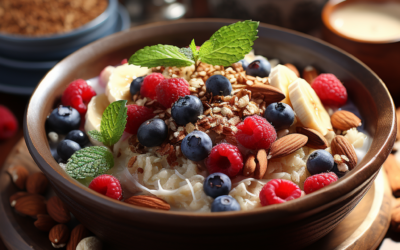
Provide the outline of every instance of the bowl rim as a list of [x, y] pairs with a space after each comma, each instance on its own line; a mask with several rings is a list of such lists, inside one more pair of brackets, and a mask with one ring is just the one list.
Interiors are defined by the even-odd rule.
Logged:
[[[389, 100], [390, 104], [387, 108], [391, 111], [391, 115], [388, 119], [388, 123], [390, 128], [382, 145], [372, 159], [364, 164], [361, 168], [355, 169], [339, 181], [336, 185], [332, 185], [325, 188], [324, 192], [317, 192], [307, 195], [301, 199], [297, 199], [281, 204], [263, 207], [248, 211], [217, 213], [203, 213], [187, 211], [165, 211], [140, 207], [117, 201], [108, 197], [102, 195], [82, 185], [67, 175], [63, 170], [56, 169], [52, 166], [58, 165], [56, 161], [51, 157], [51, 162], [47, 162], [41, 154], [51, 154], [48, 149], [38, 148], [36, 145], [41, 141], [31, 137], [38, 130], [31, 125], [38, 122], [33, 122], [38, 116], [32, 105], [38, 104], [42, 101], [36, 97], [41, 85], [50, 74], [56, 73], [60, 65], [68, 63], [70, 59], [86, 51], [92, 51], [92, 46], [94, 46], [109, 42], [118, 37], [123, 37], [125, 33], [131, 33], [135, 32], [139, 33], [144, 30], [156, 27], [163, 26], [177, 25], [185, 23], [211, 23], [225, 25], [239, 21], [231, 19], [205, 18], [199, 18], [197, 19], [184, 19], [166, 22], [160, 22], [143, 25], [132, 28], [128, 31], [120, 32], [99, 40], [86, 46], [75, 52], [57, 64], [42, 80], [36, 88], [28, 104], [24, 117], [24, 137], [31, 155], [42, 171], [58, 181], [58, 185], [64, 188], [67, 188], [77, 196], [95, 203], [103, 208], [121, 212], [121, 213], [146, 215], [152, 218], [168, 218], [171, 222], [177, 219], [194, 220], [201, 223], [201, 219], [209, 218], [215, 220], [226, 218], [231, 216], [240, 217], [257, 217], [263, 214], [271, 211], [295, 214], [302, 213], [306, 213], [324, 206], [328, 206], [334, 202], [345, 199], [345, 195], [350, 193], [360, 186], [377, 172], [389, 154], [394, 142], [396, 134], [396, 124], [395, 109], [393, 101], [386, 87], [380, 78], [362, 62], [353, 56], [342, 50], [332, 45], [317, 38], [295, 31], [267, 24], [260, 23], [260, 27], [266, 28], [285, 33], [291, 36], [298, 36], [308, 42], [315, 43], [320, 45], [345, 56], [354, 61], [367, 70], [380, 83], [380, 87], [387, 96]], [[357, 173], [363, 177], [363, 181], [354, 177]]]
[[[322, 10], [322, 21], [325, 27], [329, 29], [332, 32], [342, 38], [355, 42], [367, 44], [389, 44], [396, 43], [400, 42], [400, 37], [391, 39], [375, 41], [360, 39], [346, 35], [342, 33], [334, 27], [331, 23], [330, 18], [332, 14], [337, 8], [341, 8], [345, 5], [350, 4], [354, 2], [361, 2], [358, 0], [338, 0], [334, 1], [327, 1]], [[371, 2], [378, 3], [381, 1], [371, 0], [363, 1], [365, 2]], [[400, 4], [400, 1], [387, 0], [384, 2], [399, 2]]]
[[72, 30], [68, 32], [51, 34], [42, 36], [30, 36], [18, 34], [6, 33], [0, 32], [0, 40], [5, 40], [11, 42], [22, 42], [20, 41], [29, 42], [52, 41], [56, 40], [70, 37], [77, 36], [83, 33], [94, 29], [104, 23], [118, 7], [117, 0], [107, 0], [108, 2], [107, 8], [99, 15], [92, 20], [87, 23]]

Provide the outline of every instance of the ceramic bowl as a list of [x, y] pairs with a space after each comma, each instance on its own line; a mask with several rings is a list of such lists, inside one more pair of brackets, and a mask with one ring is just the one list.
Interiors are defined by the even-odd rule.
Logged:
[[[397, 81], [400, 77], [400, 72], [398, 69], [398, 63], [400, 59], [400, 38], [385, 41], [375, 42], [353, 38], [343, 34], [334, 28], [330, 21], [331, 15], [336, 9], [355, 2], [360, 2], [360, 0], [345, 0], [347, 1], [328, 1], [324, 7], [322, 12], [323, 30], [322, 35], [323, 39], [343, 49], [356, 57], [362, 61], [372, 69], [385, 83], [393, 97], [396, 103], [400, 101], [400, 86]], [[400, 3], [400, 0], [361, 0], [363, 2], [369, 2], [383, 4], [387, 2], [396, 2]]]
[[86, 46], [68, 57], [55, 66], [40, 83], [33, 95], [27, 109], [24, 126], [24, 133], [28, 148], [34, 160], [46, 175], [57, 194], [65, 202], [76, 217], [96, 235], [107, 242], [111, 242], [112, 249], [135, 247], [162, 247], [195, 248], [216, 246], [245, 247], [262, 244], [271, 248], [294, 249], [301, 248], [310, 244], [328, 233], [354, 208], [370, 187], [382, 164], [390, 152], [394, 142], [396, 132], [395, 109], [389, 93], [381, 80], [370, 69], [350, 55], [320, 40], [298, 33], [268, 25], [260, 24], [258, 37], [254, 46], [256, 53], [272, 58], [278, 58], [285, 63], [292, 63], [301, 68], [311, 64], [322, 72], [334, 73], [346, 85], [350, 98], [360, 110], [366, 129], [373, 139], [372, 145], [365, 157], [350, 173], [333, 185], [327, 187], [323, 190], [283, 204], [269, 206], [246, 212], [201, 213], [174, 211], [161, 211], [131, 206], [103, 196], [83, 186], [68, 176], [52, 157], [45, 130], [45, 120], [68, 83], [77, 78], [88, 79], [97, 75], [107, 65], [120, 63], [121, 58], [129, 57], [137, 50], [147, 45], [162, 44], [172, 44], [178, 46], [187, 46], [193, 38], [200, 44], [207, 40], [219, 27], [235, 22], [235, 20], [217, 19], [191, 19], [171, 22], [157, 23], [136, 27], [128, 31], [116, 34]]

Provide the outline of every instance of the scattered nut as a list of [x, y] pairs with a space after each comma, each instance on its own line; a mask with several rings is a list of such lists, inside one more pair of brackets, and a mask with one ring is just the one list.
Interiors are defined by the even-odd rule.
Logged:
[[67, 226], [63, 224], [58, 224], [51, 229], [49, 233], [49, 240], [51, 241], [54, 248], [61, 248], [65, 246], [70, 236], [70, 232]]
[[42, 231], [47, 232], [48, 232], [58, 223], [52, 219], [51, 216], [50, 216], [46, 214], [39, 214], [37, 215], [37, 219], [34, 223], [35, 227]]
[[37, 194], [41, 194], [45, 192], [47, 188], [48, 184], [48, 182], [47, 178], [43, 173], [39, 172], [37, 173], [35, 173], [29, 176], [26, 183], [26, 186], [28, 193]]
[[47, 210], [49, 214], [56, 222], [61, 223], [66, 223], [70, 221], [71, 220], [71, 216], [69, 211], [66, 205], [61, 199], [56, 196], [52, 196], [47, 202]]
[[7, 171], [10, 175], [14, 183], [18, 188], [22, 190], [25, 188], [26, 182], [28, 178], [29, 174], [28, 170], [23, 166], [19, 165], [15, 165], [17, 166], [10, 167]]

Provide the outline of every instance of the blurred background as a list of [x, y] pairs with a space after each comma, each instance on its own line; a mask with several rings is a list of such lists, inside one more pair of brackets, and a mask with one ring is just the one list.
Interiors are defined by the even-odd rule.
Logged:
[[[400, 1], [396, 0], [275, 0], [75, 0], [0, 0], [0, 107], [7, 107], [15, 116], [19, 125], [16, 134], [5, 140], [0, 140], [0, 167], [13, 145], [23, 136], [22, 128], [23, 113], [31, 95], [40, 79], [60, 60], [82, 47], [96, 40], [131, 27], [154, 22], [159, 22], [184, 18], [225, 18], [245, 20], [250, 19], [302, 32], [327, 41], [347, 51], [361, 60], [373, 69], [385, 82], [396, 102], [400, 96], [400, 45]], [[358, 4], [345, 9], [342, 2]], [[2, 118], [0, 114], [0, 130]]]

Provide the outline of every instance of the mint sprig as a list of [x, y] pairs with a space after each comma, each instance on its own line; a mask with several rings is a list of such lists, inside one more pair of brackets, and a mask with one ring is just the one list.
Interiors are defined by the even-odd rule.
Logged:
[[74, 153], [68, 161], [66, 165], [66, 171], [72, 178], [77, 179], [84, 179], [87, 177], [95, 177], [104, 173], [110, 169], [114, 166], [114, 160], [113, 155], [108, 148], [99, 146], [90, 146], [82, 149]]
[[[170, 45], [160, 45], [148, 46], [136, 52], [129, 60], [129, 64], [132, 64], [144, 67], [170, 66], [183, 67], [192, 65], [199, 61], [209, 64], [214, 65], [230, 66], [230, 65], [243, 59], [245, 55], [249, 53], [252, 49], [254, 42], [257, 38], [257, 30], [259, 22], [246, 20], [242, 22], [238, 22], [221, 28], [211, 36], [211, 38], [202, 45], [199, 51], [197, 49], [193, 38], [189, 48], [180, 48]], [[190, 47], [192, 53], [188, 52]]]
[[248, 21], [242, 21], [244, 22], [239, 22], [223, 27], [213, 34], [210, 39], [201, 46], [199, 53], [199, 60], [205, 63], [215, 65], [229, 66], [234, 63], [244, 58], [244, 56], [250, 52], [254, 43], [257, 38], [257, 28], [260, 22]]
[[107, 107], [103, 113], [100, 126], [100, 132], [95, 130], [89, 131], [88, 134], [94, 139], [102, 143], [106, 146], [110, 147], [119, 141], [124, 131], [127, 121], [127, 110], [126, 106], [127, 100], [120, 100], [112, 103]]
[[141, 49], [131, 56], [129, 60], [129, 64], [132, 64], [144, 67], [171, 66], [184, 67], [194, 64], [194, 60], [187, 58], [184, 54], [180, 52], [178, 47], [170, 45], [163, 45], [159, 44], [152, 46], [146, 46], [145, 48]]

